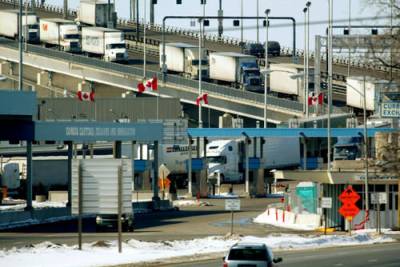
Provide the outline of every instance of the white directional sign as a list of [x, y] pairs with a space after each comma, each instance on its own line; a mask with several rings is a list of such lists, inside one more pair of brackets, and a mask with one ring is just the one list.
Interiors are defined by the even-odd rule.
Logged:
[[321, 200], [321, 208], [332, 208], [332, 198], [330, 197], [323, 197]]
[[225, 202], [225, 210], [234, 211], [240, 211], [240, 199], [226, 199]]
[[399, 118], [400, 116], [400, 102], [382, 102], [381, 107], [381, 116], [387, 118]]
[[374, 204], [387, 204], [387, 194], [385, 192], [382, 192], [378, 193], [372, 193], [371, 196], [371, 203]]

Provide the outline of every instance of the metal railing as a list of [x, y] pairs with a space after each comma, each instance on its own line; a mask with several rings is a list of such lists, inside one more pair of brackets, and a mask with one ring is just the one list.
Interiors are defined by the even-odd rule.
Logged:
[[[240, 39], [235, 37], [223, 36], [219, 37], [217, 34], [207, 33], [205, 36], [205, 40], [222, 43], [227, 45], [240, 46]], [[390, 68], [385, 66], [368, 63], [353, 58], [350, 62], [351, 66], [361, 68], [368, 70], [373, 70], [386, 72], [390, 72]], [[197, 39], [198, 37], [198, 32], [193, 30], [172, 26], [167, 26], [165, 32]], [[63, 14], [63, 7], [46, 4], [42, 5], [37, 0], [35, 9], [42, 11]], [[289, 47], [281, 47], [281, 55], [288, 56], [295, 54], [296, 57], [301, 57], [304, 55], [304, 51], [300, 49], [296, 49], [296, 51]], [[333, 58], [333, 64], [338, 65], [348, 65], [348, 57], [334, 55]], [[146, 29], [156, 31], [161, 33], [162, 29], [162, 25], [157, 24], [143, 24], [143, 21], [139, 26], [143, 28], [145, 25]], [[124, 19], [118, 19], [118, 24], [124, 26], [135, 26], [137, 22]], [[16, 3], [12, 0], [0, 0], [0, 2], [18, 6], [18, 2]], [[77, 10], [69, 9], [67, 15], [77, 17]], [[244, 40], [244, 43], [254, 43], [254, 41], [248, 40]], [[314, 53], [310, 52], [310, 59], [314, 59]], [[28, 7], [30, 7], [30, 1], [28, 1]], [[154, 42], [161, 42], [158, 40], [154, 40]], [[392, 70], [398, 72], [397, 68]]]
[[[84, 56], [41, 47], [34, 45], [28, 45], [28, 50], [30, 53], [34, 53], [48, 57], [59, 59], [69, 62], [85, 65], [109, 71], [113, 71], [143, 77], [143, 69], [135, 67], [101, 60]], [[263, 105], [263, 94], [259, 94], [230, 87], [206, 82], [203, 82], [202, 87], [204, 91], [216, 96], [225, 97], [228, 101], [231, 100], [241, 101], [245, 105], [247, 101], [250, 106], [253, 103]], [[296, 101], [284, 99], [272, 96], [268, 96], [268, 107], [282, 110], [284, 114], [286, 110], [288, 112], [298, 113], [302, 111], [302, 104]], [[198, 92], [198, 81], [189, 79], [175, 75], [167, 75], [167, 85], [173, 86], [176, 85], [196, 93]], [[19, 45], [15, 41], [2, 38], [0, 40], [0, 44], [12, 48], [17, 49]], [[156, 76], [161, 80], [162, 78], [162, 73], [160, 72], [148, 70], [147, 73], [149, 77]]]

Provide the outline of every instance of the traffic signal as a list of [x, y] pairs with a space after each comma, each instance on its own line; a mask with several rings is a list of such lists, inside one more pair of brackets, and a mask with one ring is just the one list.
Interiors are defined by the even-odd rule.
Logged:
[[176, 0], [176, 4], [179, 5], [183, 4], [182, 3], [182, 0]]
[[203, 20], [203, 26], [208, 27], [210, 25], [210, 21], [208, 20]]
[[152, 4], [157, 4], [157, 0], [152, 0]]
[[240, 21], [238, 20], [233, 20], [233, 26], [236, 27], [240, 26]]

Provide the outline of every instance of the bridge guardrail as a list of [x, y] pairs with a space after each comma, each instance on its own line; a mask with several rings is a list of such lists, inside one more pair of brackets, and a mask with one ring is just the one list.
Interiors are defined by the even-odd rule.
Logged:
[[[364, 68], [370, 70], [374, 70], [386, 72], [390, 72], [391, 71], [390, 67], [368, 63], [353, 59], [350, 62], [351, 66], [355, 67]], [[233, 37], [225, 36], [219, 37], [214, 34], [209, 33], [205, 35], [206, 40], [212, 41], [219, 42], [236, 46], [240, 45], [240, 39]], [[173, 26], [169, 26], [165, 28], [167, 32], [170, 33], [186, 36], [194, 38], [198, 38], [198, 32], [192, 30]], [[49, 12], [53, 12], [61, 14], [63, 13], [63, 8], [53, 5], [45, 4], [43, 5], [37, 0], [35, 8], [40, 10]], [[298, 57], [303, 55], [304, 51], [300, 49], [296, 49], [294, 52], [292, 48], [285, 47], [281, 47], [281, 54], [288, 56], [294, 54]], [[334, 54], [333, 61], [334, 64], [343, 65], [347, 65], [349, 61], [335, 55]], [[157, 31], [162, 32], [162, 26], [158, 24], [145, 24], [146, 28]], [[130, 25], [135, 26], [137, 22], [124, 19], [118, 19], [118, 24], [123, 25]], [[68, 12], [69, 16], [77, 16], [77, 11], [69, 8]], [[0, 0], [0, 1], [8, 4], [12, 4], [18, 6], [18, 3], [15, 3], [14, 0]], [[310, 55], [311, 60], [315, 57], [312, 51]], [[244, 40], [245, 43], [252, 43], [255, 41]], [[391, 69], [396, 72], [400, 72], [398, 68]], [[28, 8], [32, 5], [28, 2]]]
[[[123, 73], [127, 73], [141, 77], [143, 76], [143, 69], [121, 64], [109, 62], [83, 56], [45, 48], [33, 45], [28, 45], [28, 51], [39, 54], [45, 54], [47, 57], [60, 58], [66, 61], [85, 65], [94, 66], [106, 70], [111, 70]], [[205, 82], [203, 82], [202, 85], [203, 90], [213, 94], [215, 94], [229, 98], [233, 98], [239, 100], [246, 100], [254, 103], [263, 104], [263, 94], [259, 94], [251, 92], [244, 91], [229, 87]], [[296, 112], [302, 111], [302, 104], [298, 102], [271, 96], [268, 96], [267, 102], [269, 106], [274, 106], [277, 108], [285, 109], [289, 111]], [[198, 81], [188, 79], [175, 75], [167, 75], [168, 79], [167, 82], [173, 84], [182, 85], [193, 90], [196, 94], [198, 86]], [[17, 48], [17, 43], [14, 41], [5, 39], [1, 39], [1, 43], [13, 48]], [[162, 76], [162, 73], [154, 71], [148, 70], [147, 73], [149, 77], [156, 76], [161, 80]]]

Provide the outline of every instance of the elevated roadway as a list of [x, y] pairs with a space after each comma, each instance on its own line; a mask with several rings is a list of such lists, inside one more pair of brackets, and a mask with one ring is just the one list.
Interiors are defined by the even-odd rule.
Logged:
[[[81, 56], [43, 48], [38, 46], [28, 45], [28, 53], [25, 53], [24, 64], [32, 68], [36, 69], [38, 73], [45, 71], [54, 74], [59, 74], [59, 81], [53, 79], [52, 84], [61, 87], [69, 77], [79, 80], [93, 81], [95, 89], [96, 84], [101, 84], [119, 88], [131, 91], [137, 91], [137, 83], [141, 81], [143, 74], [142, 69], [127, 65], [117, 64], [103, 61], [98, 59]], [[209, 94], [209, 103], [206, 107], [217, 110], [263, 121], [264, 103], [263, 95], [258, 94], [204, 82], [203, 85], [203, 91]], [[164, 84], [159, 84], [159, 90], [145, 93], [155, 96], [180, 98], [183, 103], [195, 104], [195, 101], [198, 95], [198, 82], [180, 77], [181, 76], [168, 75], [168, 81]], [[275, 124], [282, 123], [295, 116], [299, 117], [303, 116], [302, 107], [301, 103], [271, 96], [268, 96], [268, 121]], [[0, 39], [0, 58], [7, 61], [17, 63], [18, 59], [17, 42], [6, 39]], [[161, 78], [161, 73], [152, 71], [148, 71], [148, 76], [150, 77], [155, 75]]]

